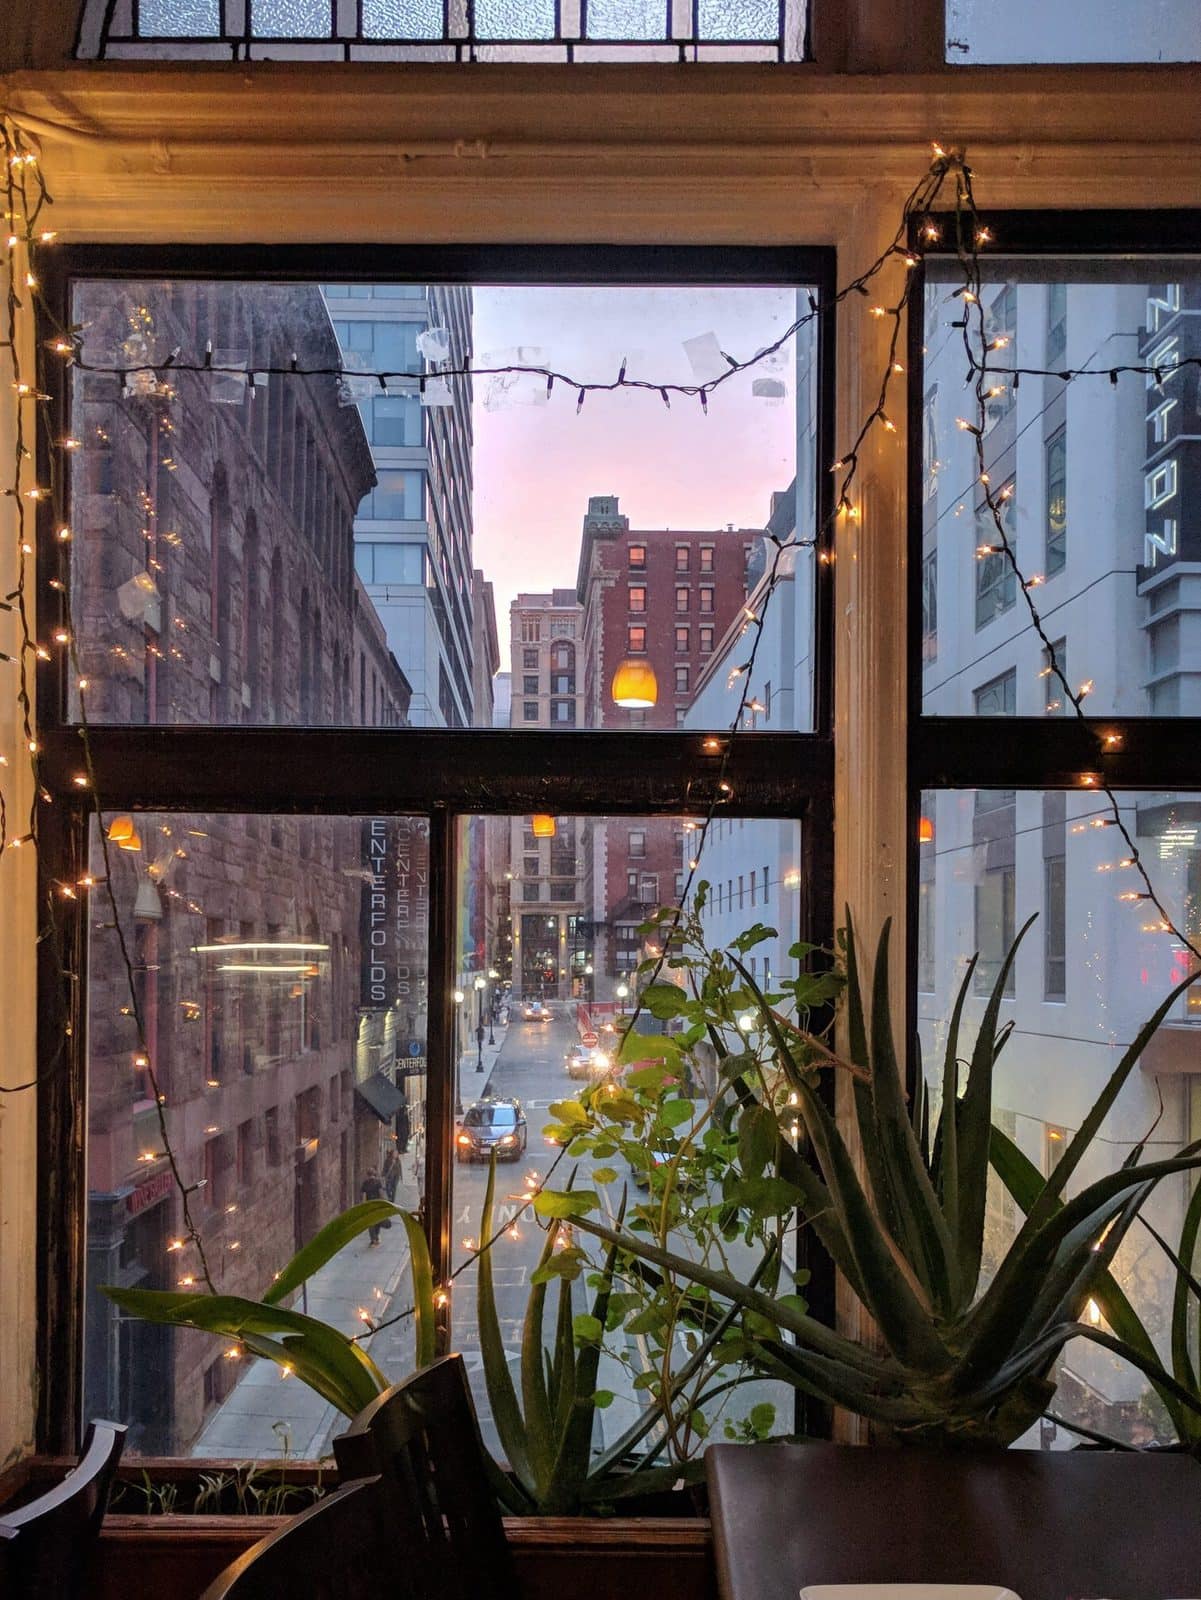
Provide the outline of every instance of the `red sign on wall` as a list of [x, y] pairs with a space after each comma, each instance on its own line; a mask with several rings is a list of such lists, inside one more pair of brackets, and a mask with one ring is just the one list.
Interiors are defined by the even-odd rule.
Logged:
[[126, 1207], [129, 1214], [135, 1215], [162, 1199], [171, 1192], [173, 1185], [172, 1175], [169, 1169], [165, 1169], [137, 1185], [126, 1198]]

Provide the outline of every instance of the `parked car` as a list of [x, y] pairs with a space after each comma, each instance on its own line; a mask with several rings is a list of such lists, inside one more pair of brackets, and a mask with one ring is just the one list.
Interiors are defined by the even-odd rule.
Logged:
[[456, 1156], [459, 1162], [469, 1162], [475, 1159], [487, 1159], [495, 1151], [499, 1159], [518, 1161], [527, 1147], [527, 1125], [521, 1102], [513, 1097], [482, 1100], [468, 1108], [461, 1118], [455, 1137]]
[[521, 1013], [523, 1021], [550, 1021], [550, 1012], [542, 1001], [537, 999], [528, 999], [523, 1002]]

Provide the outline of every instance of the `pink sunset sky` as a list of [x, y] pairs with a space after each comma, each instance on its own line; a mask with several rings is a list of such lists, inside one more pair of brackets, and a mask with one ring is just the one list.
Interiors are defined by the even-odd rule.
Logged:
[[[782, 403], [751, 396], [752, 374], [734, 377], [711, 397], [707, 417], [696, 399], [673, 397], [669, 411], [656, 393], [590, 394], [578, 416], [574, 394], [558, 385], [547, 402], [544, 382], [531, 378], [500, 396], [493, 390], [509, 380], [476, 379], [474, 409], [474, 562], [494, 584], [503, 670], [508, 667], [509, 606], [517, 592], [575, 585], [582, 522], [589, 495], [616, 494], [633, 527], [691, 529], [764, 526], [773, 491], [787, 488], [795, 474], [795, 346], [791, 340], [778, 355], [756, 368], [754, 376], [782, 380], [788, 394]], [[721, 348], [742, 360], [779, 338], [798, 315], [795, 288], [677, 288], [477, 287], [474, 292], [474, 360], [477, 365], [518, 361], [549, 366], [587, 380], [615, 378], [624, 358], [628, 376], [687, 383], [697, 381], [683, 342], [712, 332]]]

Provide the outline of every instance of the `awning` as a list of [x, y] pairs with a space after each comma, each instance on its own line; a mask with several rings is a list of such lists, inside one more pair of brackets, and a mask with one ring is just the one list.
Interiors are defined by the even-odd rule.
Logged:
[[404, 1097], [389, 1078], [382, 1071], [378, 1071], [364, 1081], [355, 1083], [355, 1089], [382, 1123], [390, 1122], [404, 1102]]

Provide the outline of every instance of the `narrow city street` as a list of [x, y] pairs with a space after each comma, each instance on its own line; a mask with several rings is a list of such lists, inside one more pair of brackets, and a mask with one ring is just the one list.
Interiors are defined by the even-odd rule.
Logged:
[[[548, 1022], [523, 1022], [516, 1004], [509, 1027], [495, 1030], [495, 1046], [484, 1048], [481, 1072], [475, 1050], [461, 1058], [458, 1083], [464, 1112], [484, 1096], [519, 1099], [526, 1119], [526, 1146], [519, 1158], [498, 1168], [496, 1225], [510, 1223], [513, 1230], [496, 1244], [493, 1274], [500, 1324], [511, 1364], [518, 1362], [530, 1277], [542, 1250], [544, 1235], [525, 1203], [531, 1187], [528, 1176], [544, 1181], [559, 1151], [543, 1137], [552, 1102], [578, 1094], [583, 1085], [567, 1075], [566, 1050], [578, 1040], [574, 1003], [557, 1002]], [[335, 1410], [295, 1380], [284, 1379], [270, 1362], [256, 1361], [211, 1418], [191, 1449], [194, 1456], [238, 1458], [321, 1457], [344, 1422]], [[296, 1305], [348, 1332], [361, 1331], [360, 1307], [380, 1321], [412, 1304], [404, 1229], [395, 1227], [382, 1234], [379, 1248], [357, 1240], [308, 1283], [306, 1299]], [[452, 1345], [465, 1356], [485, 1439], [499, 1452], [483, 1377], [475, 1310], [478, 1267], [472, 1262], [455, 1277], [452, 1292]], [[478, 1242], [488, 1166], [457, 1161], [454, 1171], [454, 1265], [460, 1267]], [[638, 1410], [628, 1370], [612, 1355], [602, 1357], [599, 1386], [614, 1391], [614, 1403], [600, 1414], [600, 1443], [617, 1438], [635, 1420]], [[398, 1379], [412, 1368], [412, 1323], [406, 1318], [376, 1335], [369, 1344], [373, 1358], [390, 1378]], [[744, 1385], [721, 1420], [744, 1415], [759, 1400], [778, 1397], [767, 1384]], [[412, 1208], [418, 1202], [411, 1156], [396, 1201]], [[627, 1336], [626, 1357], [639, 1367], [644, 1359], [638, 1341]], [[735, 1266], [750, 1264], [745, 1247], [734, 1246], [729, 1254]], [[552, 1338], [555, 1294], [548, 1296], [545, 1337]], [[618, 1204], [620, 1176], [609, 1199]], [[564, 1183], [570, 1168], [565, 1160], [559, 1170]], [[586, 1180], [589, 1162], [582, 1162], [580, 1176]]]

